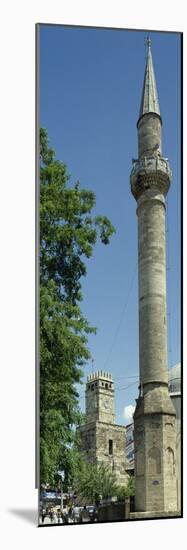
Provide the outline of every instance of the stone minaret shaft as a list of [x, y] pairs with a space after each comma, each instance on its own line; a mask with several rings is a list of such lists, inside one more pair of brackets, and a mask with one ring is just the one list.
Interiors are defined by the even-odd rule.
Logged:
[[137, 511], [168, 511], [177, 509], [176, 495], [175, 462], [176, 458], [175, 441], [175, 414], [168, 391], [167, 331], [166, 296], [166, 257], [165, 234], [165, 198], [170, 186], [171, 178], [171, 172], [168, 161], [162, 155], [161, 134], [162, 122], [160, 112], [152, 59], [150, 38], [148, 40], [148, 51], [139, 118], [137, 123], [138, 137], [138, 160], [134, 161], [131, 173], [131, 191], [137, 202], [138, 232], [139, 303], [139, 340], [140, 394], [137, 401], [134, 419], [135, 459], [135, 499]]

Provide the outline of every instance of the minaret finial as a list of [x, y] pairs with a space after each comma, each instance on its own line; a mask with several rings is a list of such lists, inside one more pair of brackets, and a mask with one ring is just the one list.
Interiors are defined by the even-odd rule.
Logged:
[[150, 34], [148, 34], [146, 38], [144, 40], [144, 45], [149, 47], [148, 48], [148, 49], [151, 48], [151, 41]]
[[154, 113], [160, 116], [160, 111], [157, 91], [153, 65], [151, 47], [151, 39], [149, 34], [145, 40], [145, 44], [148, 48], [147, 55], [146, 64], [142, 94], [139, 118], [143, 115], [150, 112]]

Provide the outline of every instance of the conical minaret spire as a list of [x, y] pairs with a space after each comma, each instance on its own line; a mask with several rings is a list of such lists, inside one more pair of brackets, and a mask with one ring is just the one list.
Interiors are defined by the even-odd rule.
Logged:
[[149, 37], [147, 40], [148, 51], [144, 79], [141, 103], [139, 117], [137, 122], [138, 134], [138, 154], [139, 158], [151, 157], [157, 155], [157, 156], [162, 154], [162, 138], [161, 134], [162, 124], [162, 120], [160, 115], [160, 111], [155, 77], [154, 73], [151, 49], [151, 42]]
[[147, 53], [147, 59], [144, 80], [142, 94], [140, 109], [139, 117], [145, 114], [150, 112], [155, 113], [160, 116], [160, 111], [157, 91], [156, 82], [154, 71], [153, 64], [151, 49], [151, 40], [149, 36], [147, 39], [148, 52]]

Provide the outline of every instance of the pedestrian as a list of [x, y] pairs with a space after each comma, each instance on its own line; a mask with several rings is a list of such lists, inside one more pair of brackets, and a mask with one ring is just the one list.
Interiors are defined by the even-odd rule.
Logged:
[[73, 510], [72, 514], [73, 513], [74, 522], [77, 523], [79, 522], [80, 518], [80, 511], [78, 506], [74, 506]]
[[64, 512], [63, 517], [63, 523], [68, 524], [68, 517], [67, 513]]
[[93, 519], [94, 522], [96, 522], [98, 521], [98, 510], [95, 506], [94, 510]]
[[61, 519], [61, 523], [64, 523], [64, 516], [62, 510], [60, 513]]
[[57, 515], [57, 520], [58, 524], [62, 523], [61, 513], [60, 510], [58, 510]]
[[53, 518], [53, 523], [57, 523], [57, 516], [56, 511], [54, 511]]
[[71, 523], [71, 521], [72, 517], [73, 507], [71, 506], [70, 505], [68, 513], [68, 517]]

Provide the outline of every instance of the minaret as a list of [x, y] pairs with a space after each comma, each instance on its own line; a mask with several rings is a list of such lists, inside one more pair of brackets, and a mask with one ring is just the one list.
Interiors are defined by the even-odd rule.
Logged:
[[175, 411], [168, 390], [167, 331], [166, 286], [165, 205], [165, 199], [171, 183], [171, 172], [168, 161], [162, 154], [161, 134], [162, 124], [152, 59], [150, 37], [147, 41], [148, 50], [142, 96], [139, 117], [137, 124], [138, 136], [138, 160], [134, 161], [130, 178], [132, 193], [137, 202], [138, 234], [139, 309], [139, 365], [140, 373], [139, 388], [140, 392], [136, 404], [134, 419], [135, 463], [135, 510], [142, 512], [167, 512], [177, 510], [176, 473], [175, 475], [176, 455]]

